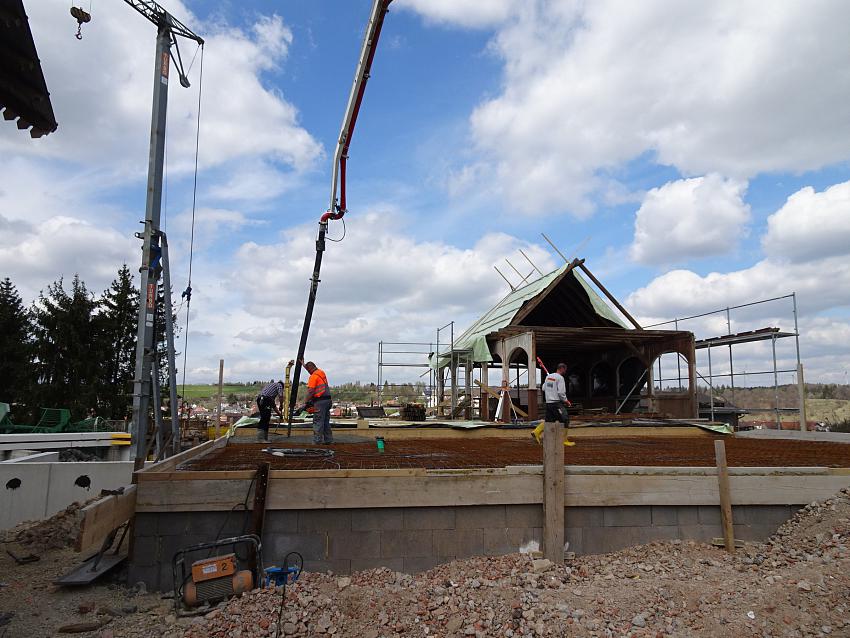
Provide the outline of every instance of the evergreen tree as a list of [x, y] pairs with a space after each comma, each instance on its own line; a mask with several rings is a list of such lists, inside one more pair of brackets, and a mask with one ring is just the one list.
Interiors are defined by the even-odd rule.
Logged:
[[126, 416], [132, 404], [132, 382], [135, 369], [135, 357], [139, 291], [134, 287], [132, 275], [125, 263], [118, 271], [117, 277], [103, 294], [99, 302], [100, 311], [95, 320], [102, 358], [99, 370], [99, 389], [98, 394], [101, 416], [114, 419], [120, 419]]
[[96, 303], [79, 276], [75, 275], [70, 293], [65, 290], [61, 278], [48, 287], [47, 295], [42, 292], [33, 307], [36, 365], [38, 388], [36, 398], [44, 407], [65, 407], [71, 409], [73, 418], [82, 418], [89, 409], [97, 406], [98, 372], [104, 353], [95, 347], [98, 343], [93, 315]]
[[[24, 306], [17, 289], [7, 276], [0, 284], [0, 401], [12, 404], [25, 404], [34, 379], [34, 369], [32, 361], [32, 328], [30, 314]], [[20, 408], [15, 412], [23, 412]]]

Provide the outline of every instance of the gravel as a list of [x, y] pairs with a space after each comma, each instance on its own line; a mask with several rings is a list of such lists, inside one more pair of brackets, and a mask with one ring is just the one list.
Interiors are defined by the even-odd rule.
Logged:
[[307, 573], [287, 589], [285, 606], [278, 633], [279, 589], [249, 592], [223, 605], [213, 613], [192, 620], [183, 638], [247, 638], [257, 636], [383, 637], [396, 636], [651, 636], [850, 636], [850, 488], [825, 501], [806, 506], [765, 543], [749, 544], [733, 555], [710, 545], [684, 541], [653, 543], [611, 554], [579, 557], [559, 566], [521, 554], [490, 558], [478, 557], [443, 565], [415, 577], [379, 568], [340, 578], [331, 574]]
[[685, 541], [654, 543], [609, 554], [576, 557], [559, 566], [526, 554], [472, 558], [445, 564], [414, 577], [380, 568], [344, 576], [309, 572], [287, 588], [284, 610], [278, 627], [281, 590], [256, 590], [186, 618], [174, 615], [171, 600], [137, 587], [123, 587], [116, 578], [86, 589], [63, 589], [52, 586], [50, 581], [79, 562], [79, 555], [65, 549], [44, 550], [38, 563], [15, 567], [9, 557], [0, 555], [0, 569], [8, 573], [0, 590], [0, 634], [3, 638], [53, 636], [60, 627], [99, 627], [77, 635], [89, 638], [244, 638], [273, 636], [386, 638], [398, 636], [503, 636], [508, 638], [532, 636], [735, 637], [850, 636], [850, 492], [850, 488], [829, 499], [804, 507], [766, 542], [747, 544], [734, 555], [709, 545]]

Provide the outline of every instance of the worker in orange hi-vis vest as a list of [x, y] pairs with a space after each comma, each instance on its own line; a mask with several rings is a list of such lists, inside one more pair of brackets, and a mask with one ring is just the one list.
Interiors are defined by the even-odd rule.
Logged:
[[318, 444], [333, 444], [333, 436], [330, 424], [330, 412], [332, 401], [326, 374], [311, 361], [303, 365], [310, 374], [307, 385], [307, 410], [313, 414], [313, 443]]

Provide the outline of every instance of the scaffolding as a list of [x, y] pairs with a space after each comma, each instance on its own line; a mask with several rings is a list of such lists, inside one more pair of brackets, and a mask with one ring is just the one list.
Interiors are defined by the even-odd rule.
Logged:
[[[782, 429], [782, 414], [794, 413], [798, 415], [800, 430], [806, 430], [805, 389], [800, 353], [798, 316], [796, 292], [785, 295], [723, 308], [685, 317], [680, 317], [647, 326], [653, 328], [673, 324], [678, 331], [680, 323], [713, 317], [718, 315], [725, 316], [726, 334], [696, 339], [695, 346], [697, 352], [705, 351], [707, 360], [707, 375], [697, 370], [697, 376], [705, 382], [708, 388], [710, 418], [714, 420], [717, 413], [716, 398], [723, 398], [715, 389], [716, 379], [729, 379], [731, 399], [729, 403], [748, 413], [764, 412], [773, 414], [777, 429]], [[791, 313], [793, 320], [793, 330], [782, 330], [777, 327], [768, 327], [742, 332], [732, 332], [733, 311], [742, 311], [767, 304], [776, 304], [787, 300], [791, 300]], [[735, 378], [772, 375], [774, 391], [774, 406], [769, 408], [751, 407], [734, 404]], [[734, 363], [733, 346], [770, 340], [772, 366], [766, 370], [736, 372]], [[779, 374], [795, 374], [798, 388], [798, 405], [793, 407], [781, 405], [779, 389]], [[777, 340], [794, 337], [795, 368], [779, 368], [777, 360]], [[681, 357], [677, 357], [677, 377], [663, 377], [662, 361], [659, 356], [656, 382], [663, 388], [663, 381], [677, 381], [681, 390], [682, 383]], [[716, 364], [712, 357], [712, 349], [725, 348], [728, 353], [728, 371], [716, 371]]]
[[[436, 372], [428, 363], [428, 358], [435, 350], [433, 342], [396, 342], [378, 341], [378, 350], [377, 379], [376, 392], [378, 405], [382, 407], [390, 397], [394, 398], [399, 395], [399, 390], [405, 389], [411, 384], [407, 383], [390, 383], [386, 378], [386, 368], [402, 368], [410, 370], [416, 370], [420, 380], [427, 375], [428, 380], [423, 389], [423, 396], [426, 406], [430, 406], [433, 399], [436, 382], [435, 378]], [[419, 373], [417, 369], [427, 369], [423, 372]]]

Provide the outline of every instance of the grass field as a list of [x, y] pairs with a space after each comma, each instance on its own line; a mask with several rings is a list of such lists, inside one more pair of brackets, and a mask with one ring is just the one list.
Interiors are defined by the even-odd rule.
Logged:
[[[217, 397], [218, 388], [217, 384], [194, 384], [192, 385], [186, 384], [184, 396], [188, 399], [208, 399]], [[234, 394], [240, 398], [246, 397], [250, 399], [254, 398], [263, 387], [259, 384], [254, 385], [238, 384], [224, 384], [222, 391], [223, 398], [226, 399], [230, 394]], [[178, 393], [181, 389], [178, 385]]]
[[807, 419], [811, 421], [826, 421], [834, 423], [850, 420], [850, 401], [846, 400], [832, 399], [817, 399], [809, 398], [806, 402]]

